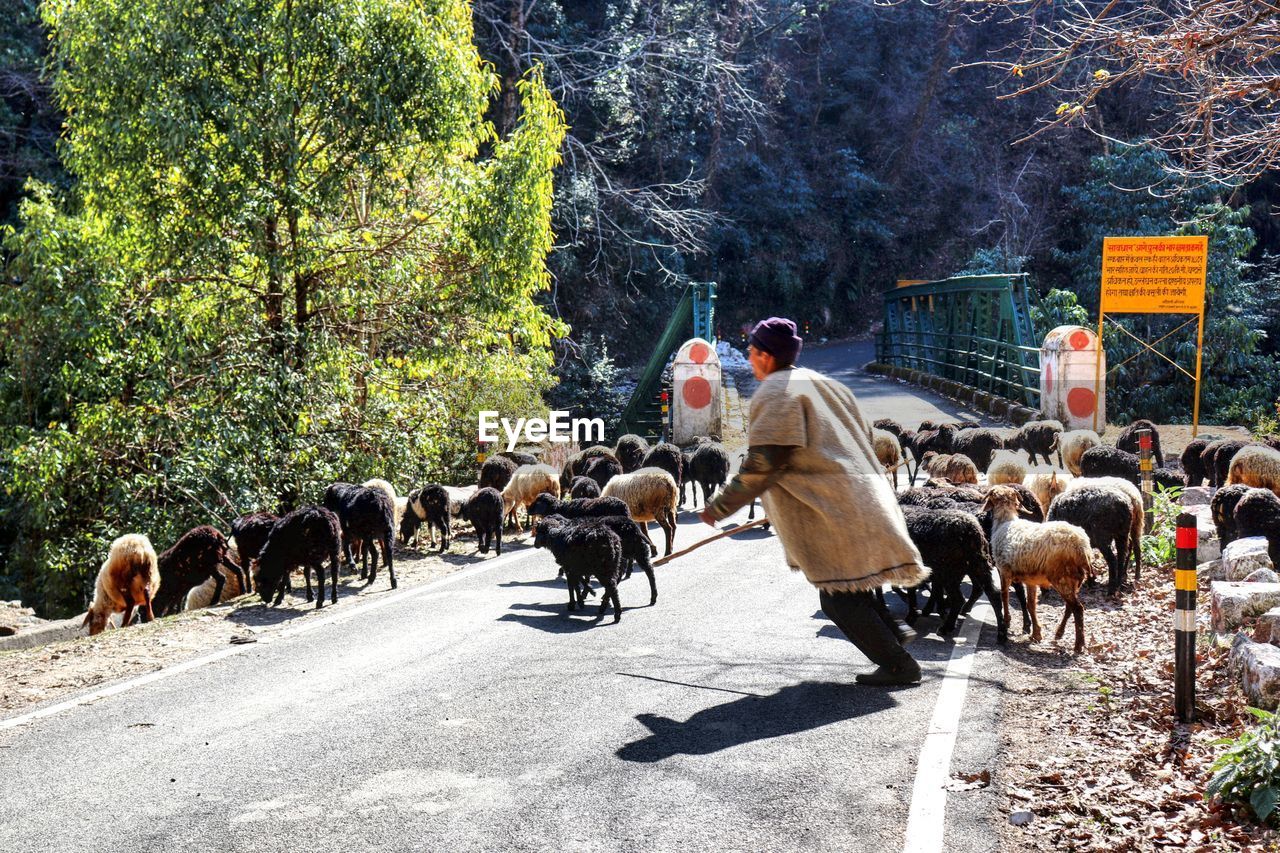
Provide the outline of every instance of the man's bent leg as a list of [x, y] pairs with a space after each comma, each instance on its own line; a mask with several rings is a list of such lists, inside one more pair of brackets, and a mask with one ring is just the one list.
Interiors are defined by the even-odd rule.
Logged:
[[820, 606], [824, 612], [859, 650], [879, 668], [876, 672], [860, 676], [858, 680], [864, 683], [902, 684], [915, 683], [921, 678], [918, 664], [902, 646], [875, 606], [873, 593], [867, 592], [829, 593], [820, 590]]

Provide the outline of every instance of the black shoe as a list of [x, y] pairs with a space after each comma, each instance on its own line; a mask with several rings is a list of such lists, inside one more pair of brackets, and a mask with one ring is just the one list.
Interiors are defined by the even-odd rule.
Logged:
[[922, 680], [922, 673], [918, 664], [913, 661], [911, 665], [894, 668], [886, 667], [880, 667], [871, 673], [861, 673], [856, 676], [856, 682], [863, 685], [880, 686], [905, 686], [917, 684]]

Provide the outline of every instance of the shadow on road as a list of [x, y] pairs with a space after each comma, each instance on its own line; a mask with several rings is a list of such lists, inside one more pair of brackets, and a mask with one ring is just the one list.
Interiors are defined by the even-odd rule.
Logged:
[[[514, 621], [550, 633], [559, 634], [574, 633], [590, 629], [599, 625], [613, 625], [613, 612], [611, 606], [603, 620], [595, 620], [599, 605], [597, 599], [588, 599], [584, 610], [568, 612], [565, 603], [555, 604], [511, 604], [511, 610], [535, 611], [546, 615], [535, 615], [528, 613], [506, 613], [496, 621]], [[632, 608], [623, 607], [624, 612]]]
[[625, 762], [651, 763], [678, 755], [705, 755], [750, 742], [803, 732], [841, 721], [883, 711], [898, 704], [886, 689], [861, 687], [850, 683], [804, 682], [783, 688], [768, 696], [746, 696], [699, 712], [683, 722], [651, 714], [640, 714], [635, 718], [650, 730], [651, 735], [621, 747], [615, 754]]

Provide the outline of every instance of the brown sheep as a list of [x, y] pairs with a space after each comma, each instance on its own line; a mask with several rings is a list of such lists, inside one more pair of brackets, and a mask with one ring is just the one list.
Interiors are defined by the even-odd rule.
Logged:
[[148, 622], [154, 620], [153, 599], [159, 589], [161, 581], [156, 553], [147, 537], [139, 534], [126, 534], [114, 540], [110, 546], [108, 558], [102, 565], [96, 581], [94, 598], [82, 624], [89, 627], [90, 637], [103, 631], [110, 616], [115, 613], [123, 612], [121, 627], [129, 626], [136, 607], [140, 607], [143, 621]]

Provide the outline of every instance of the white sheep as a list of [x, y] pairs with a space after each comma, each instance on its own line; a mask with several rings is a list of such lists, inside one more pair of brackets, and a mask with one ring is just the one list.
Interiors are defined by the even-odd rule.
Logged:
[[559, 474], [550, 466], [542, 463], [533, 465], [523, 465], [517, 468], [502, 493], [506, 515], [515, 522], [517, 532], [523, 532], [517, 515], [517, 511], [528, 506], [542, 493], [552, 493], [557, 499], [560, 495]]
[[1265, 445], [1247, 445], [1239, 450], [1231, 460], [1226, 485], [1241, 484], [1252, 487], [1269, 489], [1280, 496], [1280, 452]]
[[[210, 578], [189, 590], [183, 604], [183, 610], [193, 610], [209, 607], [235, 598], [249, 591], [241, 588], [238, 577], [233, 571], [226, 574], [224, 587], [218, 601], [214, 601], [216, 578]], [[235, 538], [231, 537], [228, 541], [228, 558], [237, 565], [243, 565]]]
[[939, 455], [930, 451], [925, 453], [921, 461], [921, 467], [934, 478], [944, 478], [956, 485], [969, 484], [977, 485], [978, 481], [978, 472], [975, 464], [968, 457], [961, 454], [943, 454]]
[[1064, 490], [1072, 478], [1070, 474], [1058, 468], [1046, 465], [1039, 465], [1030, 469], [1022, 484], [1032, 491], [1046, 516], [1053, 499]]
[[1011, 583], [1023, 583], [1026, 587], [1027, 608], [1032, 622], [1031, 643], [1041, 641], [1041, 630], [1037, 615], [1038, 587], [1051, 585], [1060, 595], [1064, 603], [1063, 617], [1055, 632], [1055, 640], [1061, 640], [1068, 616], [1074, 615], [1076, 632], [1074, 651], [1079, 654], [1084, 648], [1083, 607], [1078, 598], [1079, 589], [1091, 571], [1092, 548], [1086, 531], [1072, 524], [1055, 521], [1039, 523], [1019, 518], [1022, 508], [1017, 492], [1008, 486], [996, 486], [989, 491], [982, 507], [992, 511], [991, 544], [993, 559], [1001, 575], [1002, 603], [1006, 624], [1009, 617], [1009, 592]]
[[899, 440], [893, 433], [877, 428], [872, 429], [874, 451], [878, 460], [887, 472], [891, 472], [892, 480], [895, 490], [898, 486], [898, 476], [897, 471], [902, 461], [902, 450]]
[[1017, 483], [1023, 483], [1028, 473], [1028, 468], [1018, 452], [1009, 450], [995, 450], [986, 473], [988, 485], [995, 485]]
[[676, 522], [676, 510], [679, 498], [679, 490], [674, 478], [665, 470], [655, 467], [645, 467], [633, 472], [612, 477], [606, 484], [602, 492], [602, 497], [617, 497], [626, 503], [632, 519], [637, 522], [652, 546], [647, 527], [647, 522], [656, 521], [662, 529], [665, 537], [665, 555], [672, 554]]
[[1088, 429], [1080, 429], [1057, 434], [1056, 447], [1060, 465], [1074, 476], [1080, 476], [1080, 457], [1090, 448], [1101, 445], [1102, 441], [1095, 431]]
[[94, 597], [83, 622], [91, 636], [101, 633], [113, 614], [123, 612], [121, 627], [126, 627], [131, 622], [135, 607], [139, 607], [144, 621], [149, 622], [154, 618], [152, 602], [161, 584], [157, 555], [148, 538], [140, 534], [125, 534], [111, 543], [107, 560], [102, 564], [96, 580]]

